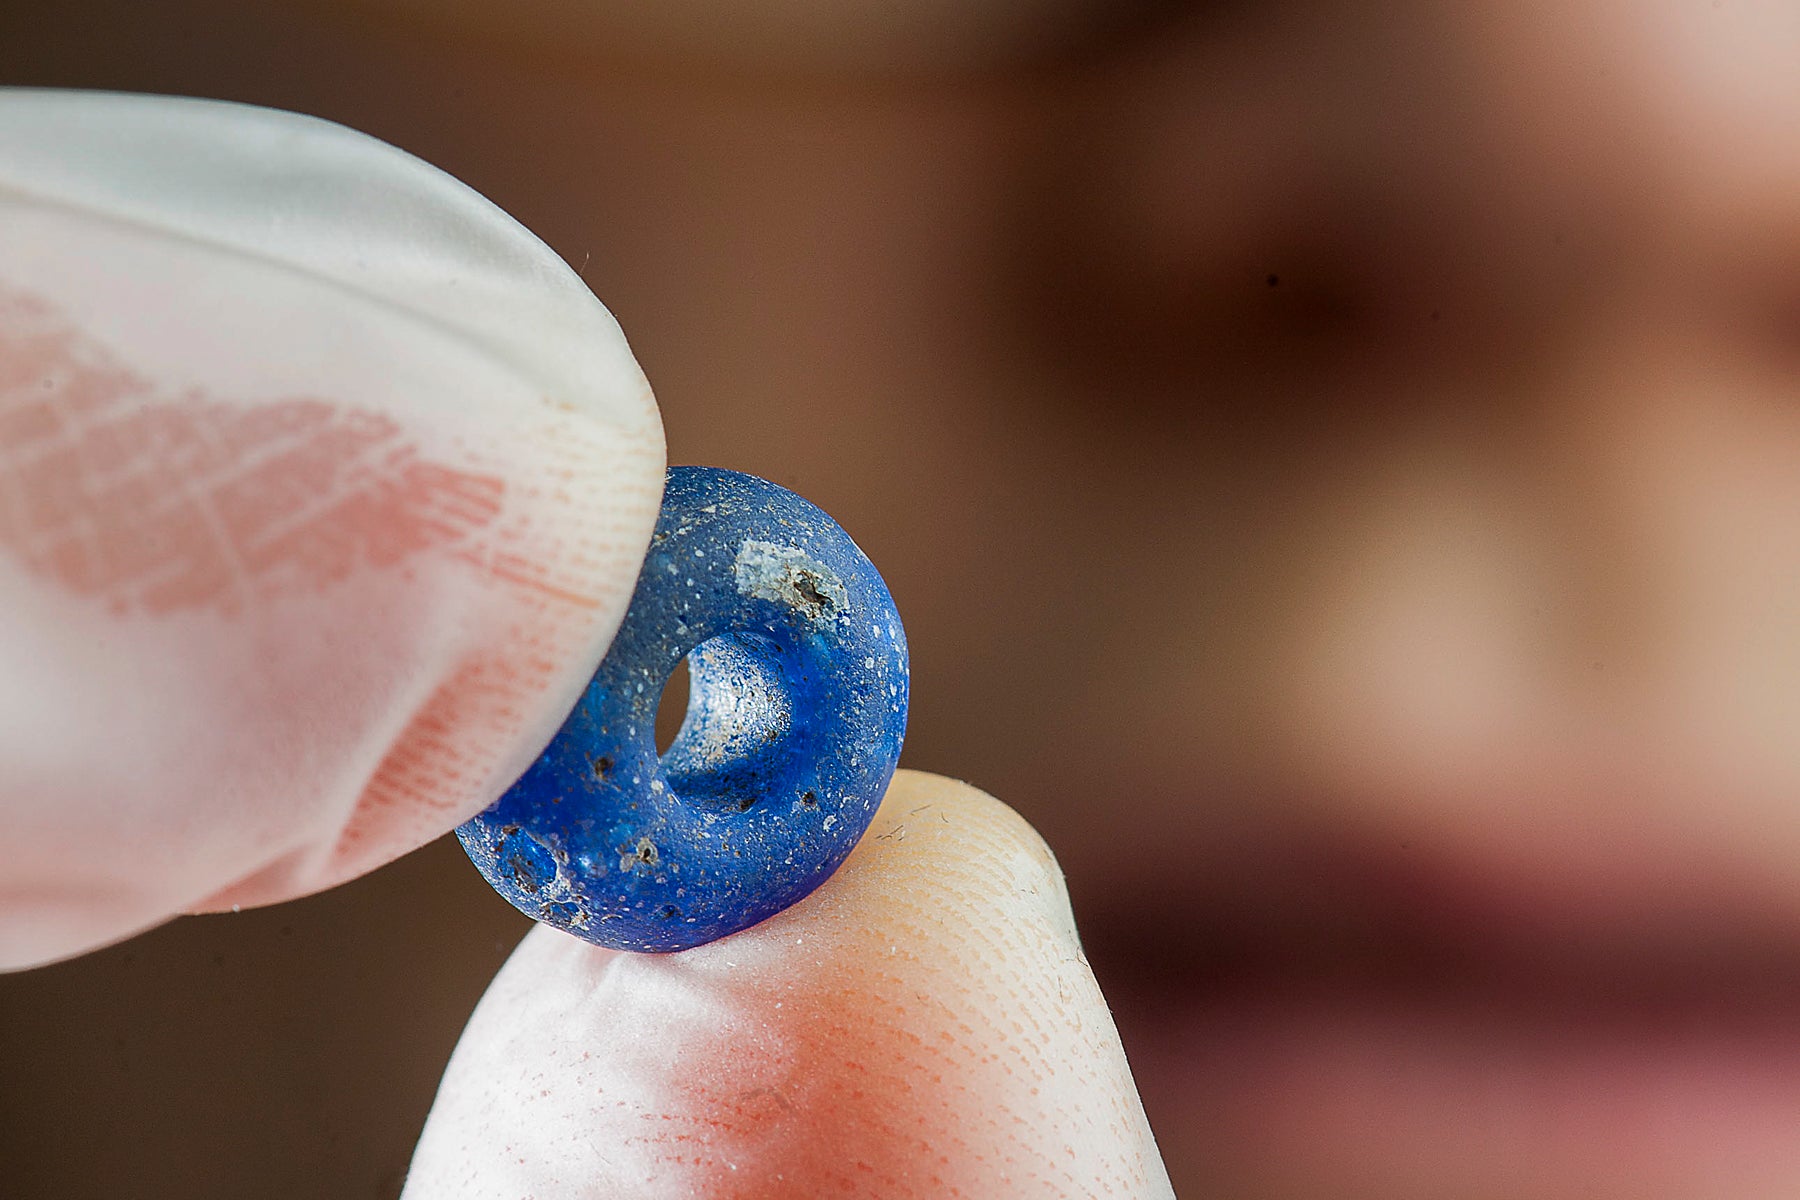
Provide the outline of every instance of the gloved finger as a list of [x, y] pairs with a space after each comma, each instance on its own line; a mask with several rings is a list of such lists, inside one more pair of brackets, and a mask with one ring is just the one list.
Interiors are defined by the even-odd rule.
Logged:
[[549, 740], [604, 651], [628, 601], [659, 502], [664, 453], [654, 400], [613, 319], [554, 254], [494, 206], [428, 165], [372, 139], [321, 121], [234, 104], [118, 95], [0, 89], [0, 815], [0, 967], [28, 966], [95, 947], [185, 910], [271, 902], [328, 887], [415, 848], [488, 805]]
[[1163, 1197], [1172, 1195], [1107, 1008], [1081, 952], [1060, 873], [1042, 840], [1008, 807], [966, 785], [931, 775], [900, 771], [865, 838], [833, 878], [800, 904], [743, 933], [678, 955], [646, 956], [603, 951], [547, 927], [532, 931], [497, 977], [462, 1035], [421, 1138], [404, 1195], [411, 1200], [632, 1198], [869, 1197], [900, 1200], [952, 1197]]

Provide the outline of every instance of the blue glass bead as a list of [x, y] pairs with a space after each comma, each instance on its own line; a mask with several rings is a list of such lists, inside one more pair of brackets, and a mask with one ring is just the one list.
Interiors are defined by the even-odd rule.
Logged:
[[[651, 952], [688, 949], [753, 925], [808, 895], [843, 862], [870, 822], [898, 762], [907, 712], [909, 672], [905, 633], [885, 584], [863, 553], [824, 512], [792, 492], [754, 476], [712, 468], [676, 467], [668, 472], [660, 517], [623, 624], [585, 694], [544, 753], [496, 804], [457, 830], [469, 856], [496, 890], [527, 915], [606, 948]], [[663, 687], [684, 655], [690, 668], [689, 704], [680, 732], [659, 758], [653, 735]]]

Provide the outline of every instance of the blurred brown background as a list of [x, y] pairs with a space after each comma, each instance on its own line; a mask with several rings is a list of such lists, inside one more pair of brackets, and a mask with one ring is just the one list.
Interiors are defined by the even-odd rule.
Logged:
[[[1800, 350], [1800, 112], [1791, 4], [1103, 3], [648, 5], [68, 0], [0, 6], [0, 82], [167, 92], [250, 101], [332, 118], [404, 147], [492, 197], [575, 266], [620, 320], [662, 403], [672, 460], [748, 469], [802, 492], [839, 518], [884, 572], [908, 625], [915, 668], [906, 764], [970, 779], [1025, 812], [1055, 847], [1181, 1194], [1245, 1198], [1793, 1195], [1646, 1176], [1629, 1140], [1606, 1144], [1611, 1183], [1539, 1153], [1538, 1128], [1418, 1087], [1381, 1165], [1363, 1132], [1281, 1141], [1280, 1107], [1213, 1004], [1233, 988], [1313, 995], [1326, 984], [1481, 998], [1484, 1014], [1547, 990], [1542, 962], [1491, 987], [1456, 937], [1504, 928], [1541, 943], [1549, 909], [1600, 876], [1647, 896], [1549, 939], [1576, 960], [1597, 930], [1662, 928], [1667, 899], [1713, 895], [1666, 862], [1707, 861], [1722, 874], [1770, 881], [1751, 908], [1784, 930], [1744, 976], [1791, 1018], [1796, 843], [1786, 819], [1796, 789], [1795, 546]], [[445, 841], [336, 892], [266, 911], [184, 920], [82, 960], [0, 980], [0, 1196], [392, 1197], [460, 1025], [525, 925]], [[1547, 886], [1514, 904], [1457, 893], [1475, 863]], [[1768, 764], [1752, 785], [1693, 784], [1715, 762]], [[1723, 733], [1666, 699], [1708, 697]], [[1540, 1062], [1510, 1040], [1475, 1064]], [[1670, 760], [1620, 784], [1650, 747]], [[1597, 766], [1578, 756], [1601, 744], [1627, 749]]]

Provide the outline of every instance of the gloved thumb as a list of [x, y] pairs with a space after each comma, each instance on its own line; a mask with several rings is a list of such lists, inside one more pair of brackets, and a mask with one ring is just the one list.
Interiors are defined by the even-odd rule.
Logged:
[[1127, 1197], [1172, 1196], [1106, 1004], [1080, 950], [1060, 872], [1038, 835], [1012, 811], [973, 787], [905, 770], [897, 775], [868, 833], [838, 872], [806, 900], [751, 929], [691, 951], [654, 957], [605, 951], [543, 926], [528, 935], [487, 992], [457, 1046], [419, 1145], [404, 1196], [410, 1200], [559, 1200], [627, 1196], [641, 1200], [824, 1196], [903, 1200]]

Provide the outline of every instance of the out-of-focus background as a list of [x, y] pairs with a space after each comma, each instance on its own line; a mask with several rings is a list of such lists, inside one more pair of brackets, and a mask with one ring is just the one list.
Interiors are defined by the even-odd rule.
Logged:
[[[406, 148], [491, 196], [573, 264], [620, 320], [661, 400], [672, 460], [748, 469], [802, 492], [839, 518], [883, 570], [909, 627], [916, 675], [906, 763], [970, 779], [1023, 811], [1056, 848], [1180, 1195], [1238, 1200], [1705, 1200], [1800, 1196], [1800, 357], [1800, 7], [1787, 0], [1165, 3], [1047, 0], [876, 3], [401, 0], [0, 0], [0, 81], [243, 99], [335, 119]], [[0, 1196], [392, 1197], [461, 1023], [525, 926], [445, 840], [341, 890], [273, 909], [180, 921], [84, 959], [0, 980]]]

